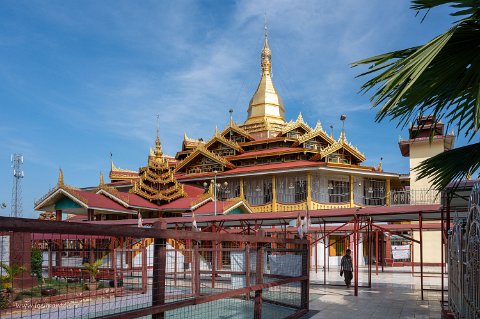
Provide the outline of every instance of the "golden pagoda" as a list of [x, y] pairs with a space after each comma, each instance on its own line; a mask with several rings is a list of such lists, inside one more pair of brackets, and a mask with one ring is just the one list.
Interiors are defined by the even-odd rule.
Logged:
[[178, 183], [174, 175], [174, 170], [170, 167], [168, 159], [164, 157], [162, 150], [160, 141], [157, 130], [154, 153], [149, 155], [147, 166], [140, 168], [139, 173], [139, 180], [135, 181], [130, 191], [131, 192], [159, 205], [186, 196], [182, 185]]
[[274, 86], [271, 75], [272, 62], [271, 64], [272, 53], [269, 47], [268, 40], [268, 35], [265, 31], [264, 45], [261, 54], [261, 63], [262, 73], [259, 85], [250, 101], [248, 109], [248, 117], [243, 126], [248, 132], [271, 131], [281, 131], [285, 123], [285, 117], [284, 119], [285, 109], [283, 103]]

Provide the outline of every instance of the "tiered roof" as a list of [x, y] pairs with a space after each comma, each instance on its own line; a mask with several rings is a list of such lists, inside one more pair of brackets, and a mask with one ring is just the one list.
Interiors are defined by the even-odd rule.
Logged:
[[169, 165], [168, 160], [163, 155], [160, 140], [157, 134], [153, 156], [149, 156], [147, 166], [140, 169], [140, 179], [134, 183], [133, 187], [130, 191], [131, 193], [136, 194], [148, 200], [157, 204], [165, 203], [185, 196], [186, 195], [181, 184], [179, 184], [175, 178], [173, 169]]

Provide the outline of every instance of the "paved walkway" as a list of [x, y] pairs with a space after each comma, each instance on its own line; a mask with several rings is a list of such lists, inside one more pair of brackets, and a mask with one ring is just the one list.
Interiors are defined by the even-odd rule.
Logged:
[[[419, 273], [412, 277], [411, 268], [386, 268], [384, 273], [372, 274], [372, 288], [359, 288], [359, 294], [355, 298], [353, 288], [348, 289], [344, 286], [323, 286], [323, 272], [311, 273], [312, 281], [311, 288], [310, 313], [302, 318], [332, 318], [337, 319], [386, 318], [390, 319], [403, 318], [441, 318], [441, 291], [424, 291], [424, 301], [421, 301]], [[424, 287], [431, 289], [441, 289], [441, 275], [425, 274], [429, 276], [424, 278]], [[327, 282], [339, 285], [343, 284], [336, 269], [331, 269], [327, 277]], [[362, 284], [366, 285], [368, 281], [367, 272], [362, 269], [358, 279]], [[425, 272], [439, 272], [439, 268], [425, 268]]]
[[[419, 275], [412, 276], [410, 268], [386, 268], [384, 273], [378, 275], [372, 274], [372, 288], [359, 288], [359, 294], [356, 298], [353, 294], [353, 288], [347, 289], [338, 273], [338, 269], [331, 268], [326, 277], [327, 283], [337, 286], [323, 286], [324, 275], [323, 271], [311, 272], [310, 299], [310, 312], [303, 319], [311, 318], [356, 319], [369, 318], [367, 319], [384, 318], [392, 319], [401, 318], [440, 318], [441, 305], [440, 304], [441, 296], [439, 291], [425, 291], [425, 300], [421, 301]], [[54, 308], [50, 307], [43, 309], [20, 309], [12, 313], [0, 313], [0, 318], [19, 319], [28, 318], [37, 319], [90, 318], [118, 311], [119, 309], [126, 310], [147, 306], [152, 296], [148, 293], [143, 295], [136, 294], [110, 299], [88, 299]], [[169, 317], [198, 319], [215, 318], [248, 318], [253, 311], [252, 304], [238, 299], [229, 299], [180, 309], [169, 313]], [[438, 289], [442, 283], [439, 274], [428, 274], [428, 272], [438, 272], [439, 268], [425, 268], [426, 276], [424, 284], [426, 288]], [[360, 269], [359, 280], [361, 285], [366, 285], [369, 280], [365, 269]], [[277, 308], [272, 310], [275, 316], [270, 316], [266, 307], [264, 317], [279, 318], [289, 315], [279, 313]], [[221, 312], [220, 316], [207, 314], [217, 314]]]

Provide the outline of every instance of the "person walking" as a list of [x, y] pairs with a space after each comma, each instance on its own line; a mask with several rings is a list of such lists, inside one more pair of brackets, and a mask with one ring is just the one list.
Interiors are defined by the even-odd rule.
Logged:
[[340, 276], [344, 275], [344, 280], [346, 284], [347, 288], [350, 288], [352, 279], [353, 279], [353, 265], [351, 255], [351, 251], [352, 250], [348, 249], [346, 251], [346, 255], [342, 257], [341, 262]]

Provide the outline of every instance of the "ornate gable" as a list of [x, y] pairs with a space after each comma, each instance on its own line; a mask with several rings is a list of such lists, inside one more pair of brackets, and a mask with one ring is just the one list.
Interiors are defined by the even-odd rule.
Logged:
[[345, 134], [342, 132], [338, 140], [329, 146], [320, 151], [321, 152], [310, 159], [313, 160], [320, 160], [335, 153], [336, 152], [342, 149], [347, 152], [352, 156], [359, 162], [363, 162], [366, 159], [364, 154], [360, 152], [357, 148], [347, 141]]
[[116, 167], [112, 159], [111, 164], [111, 169], [109, 175], [110, 180], [112, 181], [131, 180], [138, 179], [138, 171], [131, 170], [127, 169], [124, 169]]
[[[280, 135], [284, 136], [285, 134], [289, 137], [293, 137], [297, 138], [301, 135], [302, 135], [311, 131], [311, 129], [308, 125], [308, 124], [304, 122], [303, 117], [301, 113], [299, 113], [299, 114], [296, 121], [290, 121], [282, 130]], [[288, 136], [289, 134], [287, 133], [291, 133], [295, 130], [295, 134]]]
[[255, 140], [254, 139], [247, 131], [237, 125], [233, 120], [230, 120], [229, 125], [219, 134], [222, 136], [226, 139], [228, 140], [232, 140], [236, 142], [243, 142]]
[[[230, 168], [234, 168], [235, 166], [225, 158], [221, 157], [210, 151], [201, 143], [191, 154], [175, 167], [176, 172], [184, 171], [191, 173], [195, 173], [208, 172], [216, 170], [219, 171], [223, 171], [225, 167]], [[195, 164], [195, 168], [192, 168], [189, 172], [188, 167], [194, 166], [191, 164]]]
[[326, 144], [330, 145], [335, 143], [335, 140], [324, 131], [322, 127], [320, 122], [318, 121], [315, 127], [315, 128], [310, 131], [299, 137], [297, 142], [296, 142], [291, 146], [297, 146], [311, 140], [317, 137], [320, 137]]
[[211, 140], [205, 145], [206, 149], [218, 155], [223, 156], [227, 156], [236, 155], [235, 152], [242, 153], [245, 151], [239, 145], [236, 141], [227, 139], [221, 135], [217, 128]]

